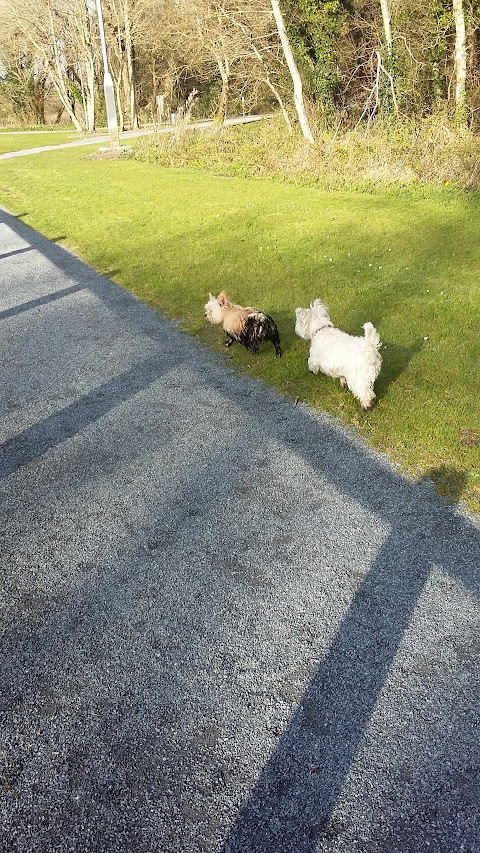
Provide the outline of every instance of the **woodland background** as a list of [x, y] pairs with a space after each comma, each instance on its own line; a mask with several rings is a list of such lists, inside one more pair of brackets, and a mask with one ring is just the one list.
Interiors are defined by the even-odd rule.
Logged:
[[[281, 8], [276, 0], [102, 0], [110, 72], [113, 76], [120, 127], [129, 128], [168, 117], [185, 109], [189, 96], [194, 118], [214, 117], [220, 125], [226, 115], [279, 110], [290, 133], [298, 122], [305, 135], [287, 53], [289, 48], [303, 88], [301, 96], [309, 129], [318, 134], [320, 128], [363, 129], [379, 119], [385, 124], [420, 123], [427, 117], [456, 129], [466, 129], [475, 134], [480, 122], [480, 74], [479, 47], [480, 0], [281, 0]], [[0, 124], [5, 126], [71, 122], [80, 133], [105, 125], [102, 60], [95, 0], [0, 0]], [[275, 7], [283, 17], [288, 41], [282, 43]], [[164, 112], [159, 116], [158, 96], [163, 96]]]

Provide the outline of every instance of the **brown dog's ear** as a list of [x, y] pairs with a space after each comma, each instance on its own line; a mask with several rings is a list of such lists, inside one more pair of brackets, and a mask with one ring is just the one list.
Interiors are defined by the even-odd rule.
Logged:
[[218, 301], [220, 305], [224, 305], [228, 300], [228, 299], [227, 295], [225, 291], [222, 291], [217, 298], [217, 302]]

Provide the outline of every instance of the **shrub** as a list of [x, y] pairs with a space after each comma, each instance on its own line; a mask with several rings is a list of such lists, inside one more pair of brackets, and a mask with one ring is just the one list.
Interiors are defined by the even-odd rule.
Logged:
[[131, 156], [173, 167], [189, 166], [206, 169], [222, 175], [240, 174], [267, 177], [274, 176], [294, 182], [317, 183], [327, 189], [354, 186], [364, 188], [417, 183], [458, 185], [466, 189], [480, 189], [480, 142], [470, 130], [455, 128], [445, 122], [429, 118], [421, 122], [390, 121], [388, 125], [380, 120], [371, 123], [367, 134], [364, 129], [336, 131], [318, 130], [315, 146], [310, 145], [298, 134], [289, 137], [279, 117], [248, 125], [217, 129], [199, 130], [185, 129], [182, 133], [162, 134], [143, 138], [136, 143]]

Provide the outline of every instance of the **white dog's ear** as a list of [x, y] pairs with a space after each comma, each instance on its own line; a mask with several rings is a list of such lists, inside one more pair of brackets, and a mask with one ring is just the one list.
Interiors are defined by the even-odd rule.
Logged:
[[209, 301], [211, 301], [215, 299], [215, 298], [212, 293], [209, 293]]
[[295, 313], [298, 318], [299, 314], [304, 310], [300, 307], [298, 307], [295, 309]]

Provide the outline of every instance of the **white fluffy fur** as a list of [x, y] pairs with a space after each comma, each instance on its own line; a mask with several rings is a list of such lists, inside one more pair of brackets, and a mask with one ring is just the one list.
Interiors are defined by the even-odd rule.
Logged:
[[376, 399], [373, 387], [381, 368], [382, 358], [378, 350], [381, 346], [379, 334], [370, 322], [363, 324], [364, 337], [351, 336], [334, 327], [330, 319], [327, 307], [317, 298], [310, 304], [310, 308], [297, 308], [295, 332], [300, 337], [311, 342], [308, 369], [313, 373], [321, 372], [333, 378], [339, 378], [343, 387], [347, 387], [360, 402], [365, 410], [371, 409]]
[[226, 312], [223, 306], [213, 294], [209, 293], [209, 300], [205, 306], [205, 318], [213, 325], [221, 325], [224, 321]]

